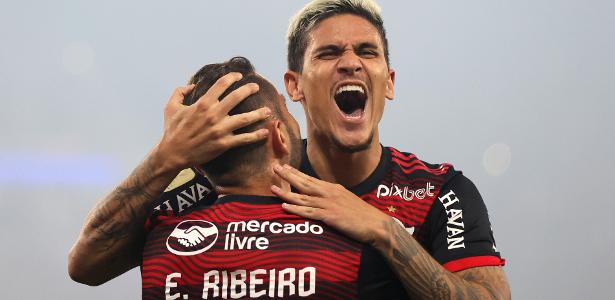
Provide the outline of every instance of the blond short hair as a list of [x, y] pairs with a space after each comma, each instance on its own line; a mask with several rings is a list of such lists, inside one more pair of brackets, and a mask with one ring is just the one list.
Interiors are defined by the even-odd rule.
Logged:
[[309, 41], [309, 34], [317, 24], [326, 18], [341, 14], [353, 14], [364, 18], [377, 28], [380, 34], [382, 40], [386, 62], [389, 63], [388, 44], [381, 14], [381, 9], [375, 1], [371, 0], [315, 0], [310, 2], [291, 18], [287, 33], [287, 50], [288, 68], [293, 71], [300, 72], [302, 71], [304, 55]]

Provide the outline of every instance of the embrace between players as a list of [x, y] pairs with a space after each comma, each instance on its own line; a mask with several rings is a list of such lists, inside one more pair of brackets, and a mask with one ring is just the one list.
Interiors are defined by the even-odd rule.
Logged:
[[189, 85], [175, 89], [165, 109], [163, 137], [134, 171], [92, 209], [69, 256], [69, 275], [76, 281], [97, 286], [135, 267], [141, 266], [143, 299], [242, 299], [246, 298], [337, 299], [510, 299], [510, 291], [502, 267], [504, 262], [496, 248], [485, 204], [473, 183], [448, 164], [428, 164], [412, 154], [380, 145], [378, 127], [386, 99], [393, 99], [395, 73], [389, 66], [387, 40], [378, 5], [368, 0], [319, 0], [310, 2], [291, 21], [288, 33], [288, 71], [283, 75], [286, 92], [292, 101], [300, 102], [305, 110], [308, 135], [302, 142], [297, 123], [286, 107], [285, 98], [241, 56], [225, 62], [203, 66], [191, 79]]

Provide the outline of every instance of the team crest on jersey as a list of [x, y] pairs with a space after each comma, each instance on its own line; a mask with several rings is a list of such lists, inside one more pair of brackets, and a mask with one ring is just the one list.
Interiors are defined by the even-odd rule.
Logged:
[[177, 255], [184, 256], [196, 255], [204, 252], [211, 248], [218, 238], [218, 229], [213, 223], [201, 220], [188, 220], [179, 223], [167, 238], [166, 245], [170, 252]]

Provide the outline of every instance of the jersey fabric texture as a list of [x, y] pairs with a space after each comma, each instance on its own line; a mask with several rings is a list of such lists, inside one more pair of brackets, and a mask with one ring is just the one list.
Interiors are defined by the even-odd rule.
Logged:
[[[391, 147], [383, 147], [380, 162], [371, 175], [362, 183], [349, 189], [365, 201], [392, 217], [402, 226], [440, 263], [451, 272], [455, 272], [479, 266], [498, 266], [505, 264], [496, 248], [486, 207], [476, 187], [460, 172], [448, 164], [435, 165], [424, 162], [413, 154], [401, 152]], [[183, 299], [178, 296], [189, 295], [176, 289], [187, 284], [196, 284], [195, 288], [200, 289], [200, 294], [188, 298], [205, 299], [237, 299], [231, 296], [231, 272], [245, 272], [235, 276], [235, 288], [243, 282], [250, 288], [249, 281], [242, 281], [243, 275], [249, 279], [253, 270], [266, 270], [255, 273], [256, 282], [271, 280], [265, 294], [251, 294], [248, 290], [243, 298], [264, 297], [265, 299], [278, 297], [275, 291], [270, 294], [270, 290], [281, 283], [287, 284], [288, 277], [279, 278], [280, 274], [268, 272], [265, 266], [255, 269], [254, 265], [243, 263], [241, 256], [251, 257], [273, 250], [257, 249], [241, 251], [233, 249], [228, 253], [235, 258], [203, 265], [194, 270], [199, 276], [199, 280], [185, 281], [187, 277], [165, 277], [178, 272], [169, 265], [164, 271], [148, 268], [156, 260], [146, 259], [149, 252], [164, 256], [166, 261], [177, 256], [179, 261], [189, 257], [174, 254], [162, 239], [177, 229], [176, 236], [182, 229], [187, 236], [192, 226], [175, 228], [180, 222], [190, 219], [206, 221], [218, 227], [218, 234], [234, 234], [230, 232], [221, 233], [226, 223], [217, 225], [207, 211], [211, 209], [221, 209], [221, 203], [212, 204], [216, 199], [210, 185], [205, 178], [187, 171], [185, 176], [164, 193], [152, 216], [146, 224], [146, 231], [151, 232], [147, 238], [142, 267], [144, 299]], [[300, 260], [299, 256], [313, 257], [317, 252], [323, 260], [335, 257], [335, 262], [342, 257], [356, 261], [344, 261], [348, 270], [356, 271], [354, 279], [347, 278], [345, 284], [337, 285], [318, 277], [319, 269], [313, 266], [316, 274], [316, 293], [320, 292], [320, 287], [329, 287], [333, 290], [339, 288], [352, 294], [335, 294], [331, 292], [319, 298], [316, 294], [300, 293], [295, 280], [295, 294], [291, 295], [287, 285], [282, 286], [285, 297], [324, 299], [329, 296], [333, 299], [408, 299], [401, 284], [382, 256], [371, 246], [356, 244], [322, 224], [309, 221], [322, 227], [324, 232], [332, 233], [331, 237], [320, 251], [310, 248], [292, 255], [275, 256], [281, 262], [289, 263], [296, 261], [298, 265], [291, 267], [281, 264], [276, 270], [291, 268], [296, 280], [300, 270], [304, 270], [302, 291], [310, 291], [311, 286], [304, 281], [311, 275], [306, 269], [309, 262]], [[242, 210], [246, 220], [269, 221], [279, 218], [285, 222], [305, 222], [306, 220], [281, 214], [261, 217], [259, 210]], [[304, 151], [301, 171], [313, 177], [317, 177]], [[194, 255], [194, 259], [204, 260], [223, 244], [218, 240], [211, 249]], [[205, 298], [205, 287], [217, 278], [219, 295], [213, 297], [215, 289], [207, 289], [209, 298]], [[300, 240], [308, 235], [299, 235], [288, 240], [299, 245], [306, 245]], [[340, 246], [349, 251], [339, 256], [328, 251], [338, 251]], [[277, 202], [272, 209], [280, 214], [281, 210]], [[198, 218], [187, 217], [194, 212], [199, 212]], [[256, 291], [262, 293], [263, 289], [257, 285]], [[183, 243], [190, 245], [189, 239], [184, 239]], [[247, 242], [241, 239], [249, 235], [242, 235], [238, 241]], [[336, 243], [329, 241], [339, 241], [339, 247], [335, 247]], [[182, 244], [178, 239], [177, 246], [181, 248]], [[258, 244], [256, 235], [252, 242]], [[193, 267], [198, 265], [182, 262]], [[156, 240], [153, 233], [160, 234]], [[305, 266], [298, 263], [305, 262]]]

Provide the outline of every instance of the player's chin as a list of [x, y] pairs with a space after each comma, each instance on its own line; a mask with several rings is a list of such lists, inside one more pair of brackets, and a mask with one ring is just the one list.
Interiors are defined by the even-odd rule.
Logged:
[[351, 134], [344, 134], [336, 135], [332, 137], [333, 144], [340, 150], [342, 151], [351, 153], [363, 151], [368, 149], [374, 141], [373, 139], [374, 137], [373, 131], [369, 131], [362, 134], [357, 134], [356, 132]]

